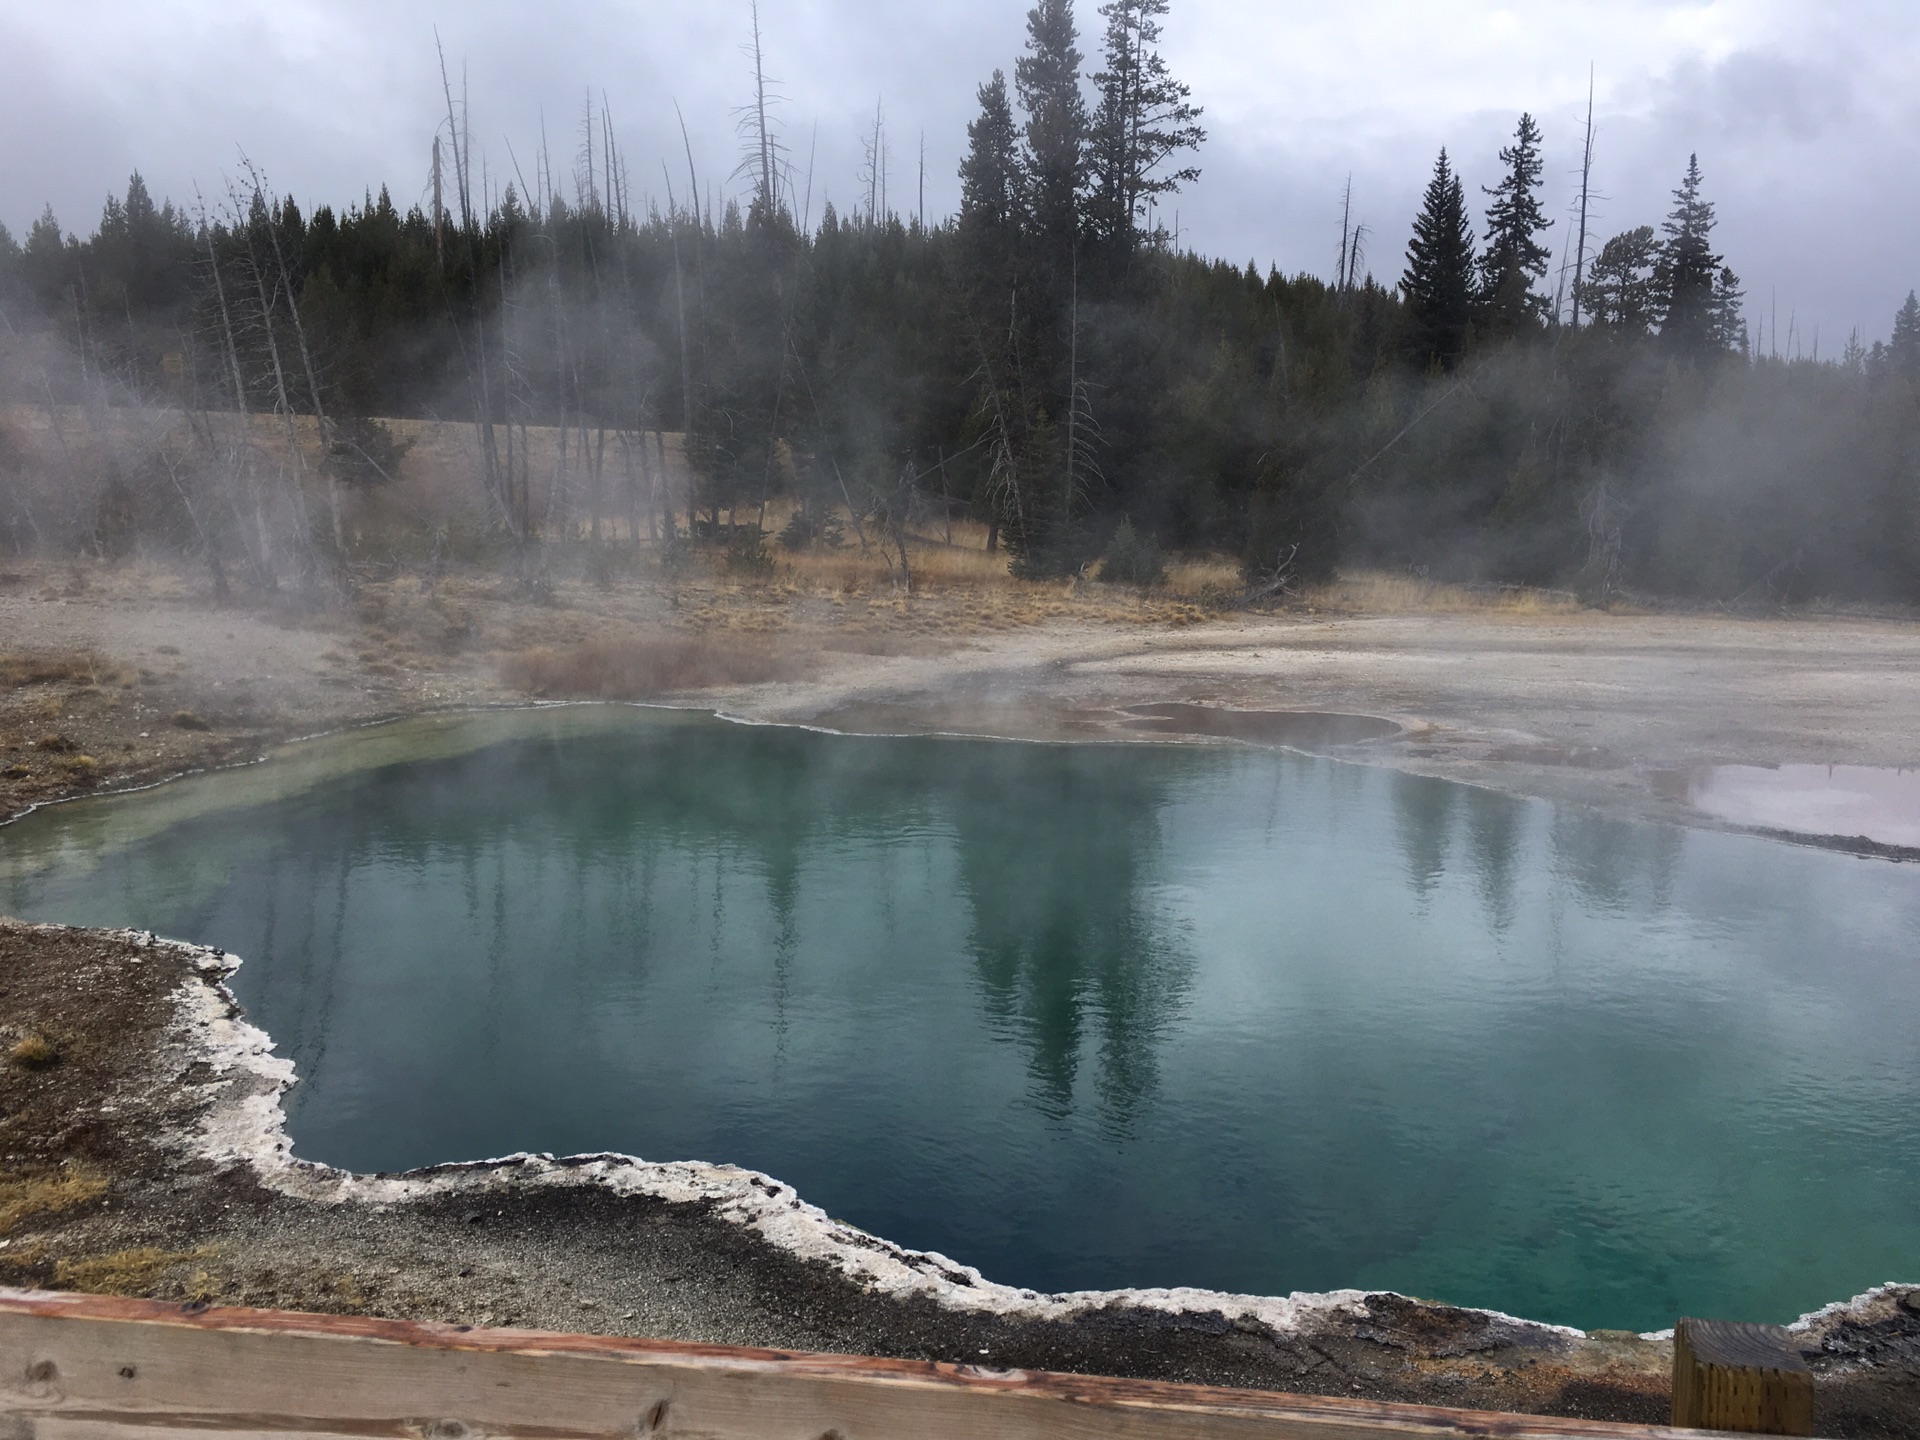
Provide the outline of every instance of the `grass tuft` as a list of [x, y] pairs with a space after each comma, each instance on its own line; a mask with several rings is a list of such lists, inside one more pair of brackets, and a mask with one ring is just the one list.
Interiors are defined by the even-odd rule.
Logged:
[[[58, 1260], [55, 1269], [55, 1283], [59, 1288], [93, 1294], [137, 1296], [151, 1292], [169, 1269], [176, 1265], [202, 1258], [209, 1252], [205, 1249], [190, 1251], [166, 1251], [153, 1246], [143, 1246], [96, 1256]], [[195, 1277], [191, 1288], [203, 1291], [211, 1290], [210, 1278], [204, 1271]]]
[[97, 682], [101, 664], [99, 657], [90, 651], [45, 651], [19, 654], [0, 654], [0, 688], [11, 689], [40, 684], [92, 684]]
[[9, 1051], [10, 1057], [15, 1064], [25, 1069], [36, 1070], [48, 1068], [59, 1060], [60, 1054], [57, 1046], [45, 1035], [36, 1032], [26, 1036], [15, 1043]]
[[0, 1172], [0, 1235], [10, 1234], [21, 1222], [34, 1215], [56, 1213], [93, 1200], [105, 1192], [107, 1185], [105, 1179], [81, 1167], [71, 1165], [62, 1170], [22, 1176], [9, 1176]]

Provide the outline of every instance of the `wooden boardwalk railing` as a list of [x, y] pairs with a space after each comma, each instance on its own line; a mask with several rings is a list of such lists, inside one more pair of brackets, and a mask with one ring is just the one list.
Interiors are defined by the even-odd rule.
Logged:
[[699, 1437], [703, 1440], [1094, 1440], [1384, 1440], [1388, 1437], [1508, 1437], [1512, 1440], [1648, 1440], [1705, 1433], [1509, 1414], [941, 1364], [240, 1309], [194, 1309], [154, 1302], [0, 1289], [0, 1440], [157, 1440], [161, 1437], [413, 1437], [419, 1440]]

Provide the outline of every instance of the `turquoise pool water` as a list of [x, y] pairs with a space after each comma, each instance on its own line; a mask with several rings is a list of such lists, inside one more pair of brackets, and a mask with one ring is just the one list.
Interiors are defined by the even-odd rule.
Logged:
[[1726, 835], [1629, 823], [1375, 768], [1249, 748], [852, 738], [655, 711], [593, 708], [426, 722], [301, 747], [274, 764], [44, 811], [0, 831], [0, 910], [40, 920], [136, 925], [243, 955], [234, 989], [302, 1076], [288, 1103], [298, 1153], [364, 1171], [531, 1150], [728, 1160], [773, 1173], [848, 1222], [1038, 1290], [1185, 1284], [1239, 1291], [1378, 1287], [1589, 1327], [1659, 1328], [1683, 1312], [1774, 1322], [1920, 1267], [1920, 869]]

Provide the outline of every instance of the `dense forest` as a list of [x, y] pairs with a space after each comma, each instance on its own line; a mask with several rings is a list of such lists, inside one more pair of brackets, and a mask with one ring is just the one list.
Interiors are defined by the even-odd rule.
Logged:
[[[157, 205], [137, 174], [82, 240], [47, 212], [20, 241], [0, 229], [0, 403], [171, 409], [189, 418], [200, 447], [138, 493], [143, 528], [238, 574], [272, 581], [262, 479], [301, 462], [261, 457], [221, 426], [235, 415], [305, 417], [327, 436], [325, 474], [294, 483], [305, 564], [342, 561], [338, 495], [389, 478], [398, 450], [380, 417], [440, 418], [474, 425], [492, 528], [531, 565], [589, 534], [698, 539], [748, 548], [882, 542], [941, 510], [983, 521], [1017, 573], [1153, 582], [1164, 550], [1216, 550], [1240, 559], [1251, 595], [1274, 595], [1347, 564], [1401, 567], [1442, 578], [1567, 586], [1601, 603], [1620, 590], [1758, 603], [1813, 599], [1920, 602], [1920, 300], [1909, 294], [1887, 342], [1822, 361], [1764, 353], [1750, 339], [1698, 159], [1676, 176], [1671, 211], [1603, 241], [1577, 215], [1549, 221], [1540, 200], [1544, 136], [1524, 114], [1475, 195], [1440, 149], [1399, 277], [1366, 274], [1359, 226], [1341, 233], [1333, 275], [1280, 274], [1184, 251], [1158, 218], [1166, 196], [1198, 181], [1203, 114], [1159, 54], [1168, 0], [1108, 0], [1097, 38], [1079, 34], [1072, 0], [1038, 0], [1013, 67], [980, 84], [955, 217], [902, 216], [888, 201], [885, 125], [876, 115], [861, 206], [812, 214], [812, 188], [770, 118], [755, 35], [741, 167], [721, 186], [686, 163], [661, 166], [666, 202], [635, 203], [630, 167], [604, 115], [587, 112], [565, 183], [542, 154], [531, 178], [478, 182], [463, 102], [450, 88], [429, 205], [401, 210], [384, 191], [346, 208], [303, 211], [250, 170], [210, 209]], [[24, 463], [0, 433], [0, 546], [83, 546], [102, 532], [99, 516], [33, 514], [6, 468]], [[678, 512], [638, 511], [641, 478], [666, 460], [662, 432], [683, 432], [693, 483]], [[535, 427], [575, 437], [563, 503], [534, 504]], [[772, 497], [790, 501], [778, 541], [759, 530]]]

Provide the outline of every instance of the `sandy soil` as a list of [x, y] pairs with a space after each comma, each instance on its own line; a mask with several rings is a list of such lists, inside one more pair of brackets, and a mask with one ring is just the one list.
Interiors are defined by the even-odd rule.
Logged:
[[[943, 731], [1042, 738], [1232, 743], [1137, 729], [1128, 708], [1167, 701], [1380, 715], [1404, 732], [1339, 750], [1355, 758], [1644, 817], [1710, 824], [1687, 805], [1686, 775], [1713, 762], [1913, 764], [1920, 703], [1920, 626], [1891, 620], [1741, 620], [1650, 615], [1457, 613], [1221, 615], [1065, 586], [1038, 596], [955, 591], [914, 598], [735, 585], [710, 574], [559, 588], [538, 604], [489, 579], [384, 580], [327, 609], [214, 605], [189, 582], [162, 570], [15, 566], [0, 579], [0, 714], [0, 812], [262, 755], [280, 740], [409, 713], [526, 701], [501, 675], [512, 655], [674, 633], [729, 646], [748, 636], [803, 659], [797, 680], [725, 685], [669, 698], [755, 718], [867, 731]], [[1670, 1351], [1659, 1339], [1568, 1333], [1389, 1296], [1349, 1296], [1283, 1324], [1205, 1297], [1171, 1306], [1114, 1300], [1036, 1311], [956, 1308], [950, 1290], [886, 1287], [782, 1244], [714, 1200], [621, 1189], [564, 1174], [470, 1169], [376, 1201], [282, 1185], [246, 1155], [208, 1150], [207, 1118], [246, 1099], [188, 1032], [207, 979], [185, 949], [0, 922], [0, 1198], [0, 1283], [969, 1361], [989, 1352], [996, 1363], [1633, 1419], [1663, 1418]], [[1897, 1288], [1816, 1319], [1797, 1332], [1820, 1375], [1822, 1434], [1920, 1434], [1920, 1294]]]

